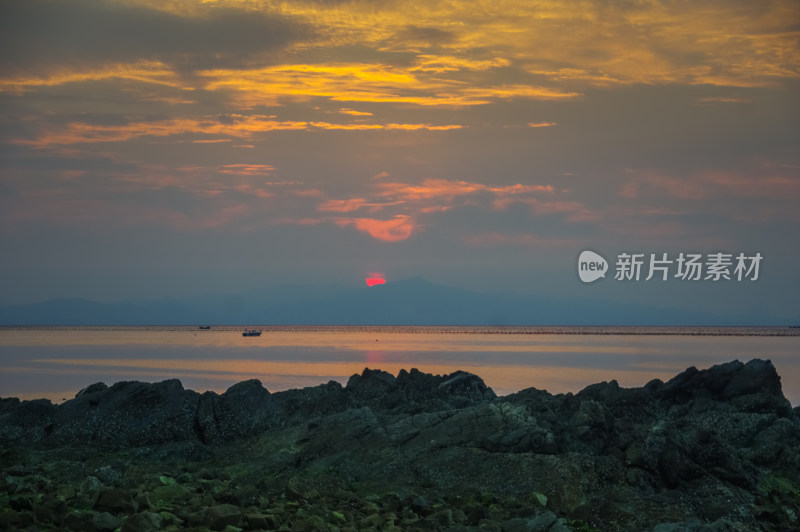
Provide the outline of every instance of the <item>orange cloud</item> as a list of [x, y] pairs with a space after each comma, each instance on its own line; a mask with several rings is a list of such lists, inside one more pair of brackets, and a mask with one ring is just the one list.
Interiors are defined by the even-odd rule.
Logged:
[[416, 66], [409, 69], [411, 72], [418, 71], [440, 73], [464, 70], [480, 71], [509, 66], [512, 63], [507, 59], [502, 58], [486, 59], [472, 59], [464, 57], [425, 54], [417, 55]]
[[[314, 64], [289, 64], [249, 70], [217, 69], [199, 72], [201, 78], [207, 80], [203, 88], [209, 91], [226, 91], [239, 107], [248, 108], [264, 105], [281, 105], [283, 101], [307, 101], [312, 98], [325, 98], [333, 101], [407, 103], [425, 106], [462, 106], [483, 105], [499, 99], [507, 100], [516, 98], [559, 101], [577, 98], [581, 93], [550, 87], [534, 86], [520, 83], [497, 86], [475, 80], [471, 83], [443, 78], [435, 72], [431, 75], [415, 67], [410, 68], [376, 63], [359, 63], [338, 62]], [[473, 64], [487, 69], [487, 65], [502, 66], [505, 62], [498, 60], [487, 62], [462, 59], [458, 64], [464, 67]]]
[[373, 116], [373, 113], [369, 112], [364, 112], [351, 109], [347, 108], [341, 108], [340, 110], [339, 108], [339, 113], [354, 116]]
[[384, 183], [380, 183], [376, 186], [381, 190], [381, 196], [388, 196], [397, 197], [404, 200], [416, 200], [438, 198], [452, 198], [456, 196], [470, 194], [487, 189], [484, 185], [462, 181], [452, 181], [441, 179], [425, 179], [421, 184], [417, 185], [396, 182]]
[[697, 101], [698, 105], [728, 104], [752, 104], [754, 103], [752, 99], [748, 98], [731, 96], [729, 97], [717, 96], [719, 97], [706, 97], [702, 98]]
[[[767, 9], [758, 3], [735, 3], [719, 0], [690, 5], [656, 1], [631, 5], [592, 1], [582, 2], [579, 11], [571, 4], [553, 0], [522, 2], [518, 0], [498, 0], [490, 3], [458, 2], [431, 2], [412, 0], [400, 3], [370, 3], [367, 10], [362, 2], [324, 4], [297, 2], [281, 4], [281, 14], [313, 23], [318, 29], [315, 42], [301, 45], [329, 49], [335, 46], [375, 47], [387, 52], [419, 54], [412, 71], [439, 75], [521, 66], [537, 76], [545, 76], [554, 82], [600, 86], [639, 83], [726, 84], [736, 86], [771, 85], [778, 79], [797, 79], [798, 51], [796, 41], [797, 6], [795, 0], [774, 0]], [[482, 50], [482, 56], [472, 57], [467, 50]], [[424, 28], [426, 32], [409, 32], [407, 28]]]
[[465, 126], [459, 125], [441, 125], [439, 126], [427, 124], [404, 124], [390, 123], [383, 127], [388, 130], [418, 130], [441, 131], [445, 131], [463, 128]]
[[[158, 85], [185, 90], [195, 90], [191, 86], [184, 84], [176, 73], [167, 64], [157, 61], [142, 60], [134, 63], [113, 63], [92, 69], [72, 70], [65, 68], [52, 72], [46, 76], [37, 76], [17, 77], [5, 79], [0, 78], [0, 92], [24, 93], [39, 87], [49, 87], [82, 82], [95, 82], [109, 80], [125, 80]], [[172, 103], [192, 103], [181, 98], [171, 98]], [[152, 102], [153, 95], [147, 95], [141, 99]], [[166, 96], [157, 97], [163, 102]]]
[[237, 164], [222, 165], [218, 171], [221, 173], [250, 176], [263, 175], [261, 176], [270, 175], [275, 169], [273, 166], [269, 165]]
[[377, 130], [384, 129], [384, 126], [377, 124], [365, 124], [361, 123], [351, 124], [335, 124], [324, 122], [310, 122], [310, 125], [316, 128], [328, 130], [349, 130], [354, 131]]
[[535, 123], [531, 122], [533, 123], [528, 123], [528, 127], [534, 128], [551, 127], [555, 126], [558, 124], [555, 122], [537, 122]]
[[[144, 137], [164, 137], [182, 135], [225, 135], [235, 138], [250, 138], [259, 133], [274, 131], [319, 129], [330, 130], [413, 130], [446, 131], [465, 127], [461, 125], [402, 124], [393, 123], [387, 124], [334, 124], [326, 122], [276, 121], [274, 116], [259, 116], [232, 115], [223, 120], [217, 117], [199, 118], [181, 118], [148, 122], [132, 122], [127, 124], [110, 126], [76, 122], [71, 123], [63, 127], [50, 130], [31, 140], [21, 139], [13, 141], [17, 144], [41, 147], [56, 145], [107, 142], [121, 142]], [[232, 139], [190, 139], [194, 143], [215, 143], [228, 142]]]
[[363, 198], [352, 198], [345, 200], [328, 200], [318, 206], [317, 210], [324, 212], [341, 212], [343, 213], [357, 210], [364, 206], [367, 200]]
[[296, 190], [292, 192], [292, 195], [300, 197], [323, 197], [323, 192], [319, 189], [314, 188], [308, 189]]
[[381, 190], [381, 195], [395, 197], [408, 201], [442, 198], [451, 199], [457, 196], [462, 196], [484, 191], [491, 193], [499, 197], [505, 197], [514, 195], [547, 192], [553, 192], [553, 187], [549, 185], [526, 185], [518, 184], [502, 187], [493, 187], [482, 184], [463, 181], [454, 181], [442, 179], [425, 179], [421, 184], [417, 185], [396, 182], [386, 183], [380, 183], [376, 186]]
[[280, 130], [298, 130], [307, 129], [307, 122], [287, 121], [276, 121], [273, 116], [253, 116], [233, 115], [227, 120], [223, 121], [216, 117], [196, 119], [192, 118], [180, 118], [148, 122], [134, 122], [122, 125], [107, 126], [78, 122], [74, 122], [59, 130], [47, 131], [34, 140], [16, 140], [14, 143], [42, 147], [53, 145], [106, 142], [119, 142], [149, 136], [161, 137], [190, 134], [226, 135], [237, 138], [248, 138], [256, 133]]
[[396, 242], [405, 240], [409, 238], [416, 228], [414, 221], [409, 216], [403, 215], [398, 215], [390, 220], [381, 220], [370, 218], [339, 218], [335, 220], [336, 224], [342, 227], [353, 225], [358, 230], [366, 233], [375, 239], [387, 242]]
[[310, 122], [309, 125], [319, 129], [332, 130], [352, 130], [356, 131], [367, 130], [407, 130], [411, 131], [416, 130], [444, 131], [463, 128], [465, 126], [459, 125], [440, 125], [440, 126], [428, 124], [402, 124], [392, 123], [383, 125], [381, 124], [366, 124], [362, 123], [350, 124], [336, 124], [325, 122]]

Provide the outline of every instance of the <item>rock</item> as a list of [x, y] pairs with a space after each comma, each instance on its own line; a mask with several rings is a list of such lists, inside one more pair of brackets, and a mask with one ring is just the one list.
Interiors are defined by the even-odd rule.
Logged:
[[662, 523], [655, 526], [652, 530], [652, 532], [690, 532], [692, 529], [685, 526], [681, 523]]
[[558, 518], [552, 511], [546, 511], [529, 521], [530, 530], [538, 532], [541, 531], [550, 531], [554, 525], [558, 522]]
[[685, 403], [690, 400], [711, 399], [717, 401], [736, 401], [741, 411], [760, 412], [774, 412], [782, 416], [791, 416], [791, 405], [783, 398], [780, 378], [775, 368], [769, 360], [765, 361], [756, 359], [743, 364], [737, 360], [715, 366], [705, 370], [697, 370], [693, 366], [661, 386], [652, 387], [655, 395], [665, 400], [680, 404]]
[[250, 512], [245, 516], [245, 520], [249, 529], [256, 530], [272, 530], [278, 527], [278, 524], [274, 516], [257, 512]]
[[191, 498], [192, 494], [191, 490], [179, 484], [169, 484], [154, 488], [149, 495], [150, 504], [155, 508], [172, 508], [178, 506], [183, 506]]
[[270, 393], [264, 388], [259, 380], [252, 379], [232, 385], [225, 393], [219, 396], [211, 392], [206, 392], [200, 397], [197, 407], [197, 433], [203, 443], [211, 443], [228, 441], [235, 438], [244, 437], [266, 429], [276, 422], [276, 409]]
[[33, 511], [36, 518], [39, 523], [52, 524], [57, 524], [61, 523], [68, 512], [67, 506], [64, 500], [56, 497], [49, 497], [34, 504]]
[[94, 505], [93, 509], [100, 512], [109, 512], [113, 514], [133, 514], [137, 511], [138, 506], [131, 495], [123, 489], [119, 488], [106, 488], [100, 492]]
[[372, 370], [366, 367], [360, 375], [352, 375], [348, 381], [345, 389], [352, 395], [362, 401], [379, 401], [389, 396], [397, 395], [398, 385], [394, 376], [387, 372], [379, 370]]
[[591, 442], [596, 445], [605, 446], [610, 440], [612, 436], [615, 422], [614, 417], [606, 406], [602, 403], [592, 400], [582, 400], [572, 419], [575, 431], [577, 437]]
[[428, 520], [434, 523], [438, 527], [436, 528], [445, 529], [453, 526], [455, 522], [452, 509], [446, 508], [432, 513], [428, 516]]
[[98, 382], [87, 387], [81, 390], [76, 394], [76, 398], [84, 397], [108, 390], [108, 386], [102, 382]]
[[[652, 381], [642, 388], [622, 389], [616, 381], [594, 384], [575, 394], [554, 395], [530, 388], [500, 399], [477, 376], [463, 372], [435, 376], [412, 369], [395, 376], [372, 368], [352, 377], [345, 388], [336, 383], [270, 394], [256, 379], [237, 384], [221, 394], [186, 391], [179, 382], [94, 384], [61, 405], [0, 399], [0, 504], [0, 529], [43, 528], [101, 529], [114, 517], [122, 530], [197, 529], [364, 529], [539, 530], [554, 532], [568, 529], [663, 530], [750, 530], [765, 522], [773, 529], [797, 529], [800, 503], [800, 419], [783, 397], [777, 372], [768, 360], [742, 363], [736, 361], [705, 369], [690, 368], [667, 382]], [[687, 515], [698, 515], [703, 521], [683, 521]]]
[[477, 403], [496, 398], [494, 393], [484, 382], [481, 378], [473, 374], [461, 371], [458, 371], [446, 376], [446, 380], [438, 385], [437, 393], [453, 397], [451, 406], [455, 407], [466, 406]]
[[417, 515], [426, 515], [431, 511], [431, 506], [427, 499], [421, 496], [410, 496], [407, 502], [406, 506]]
[[243, 517], [243, 513], [241, 509], [231, 504], [222, 504], [210, 507], [205, 514], [205, 522], [210, 529], [215, 530], [222, 530], [229, 526], [239, 527], [242, 523]]
[[117, 383], [106, 389], [99, 389], [91, 393], [84, 393], [60, 405], [54, 420], [52, 433], [47, 437], [49, 445], [61, 445], [79, 441], [92, 441], [95, 448], [116, 449], [183, 441], [195, 438], [194, 417], [198, 394], [184, 389], [177, 378], [153, 384], [133, 381]]
[[10, 509], [6, 509], [4, 510], [0, 510], [0, 529], [7, 530], [22, 530], [34, 525], [35, 522], [33, 514], [26, 512], [21, 512]]
[[121, 532], [156, 532], [162, 530], [163, 524], [161, 515], [157, 513], [146, 511], [148, 512], [143, 512], [137, 513], [127, 518], [121, 528]]
[[121, 474], [114, 468], [110, 466], [103, 466], [95, 469], [94, 474], [104, 485], [114, 485], [118, 483], [121, 478]]
[[0, 448], [5, 444], [12, 445], [37, 446], [49, 436], [53, 429], [54, 420], [59, 410], [58, 406], [54, 405], [48, 400], [20, 401], [15, 398], [0, 400]]
[[78, 532], [110, 532], [116, 530], [120, 525], [120, 519], [113, 515], [107, 512], [89, 511], [82, 512], [70, 512], [63, 519], [62, 526], [66, 529]]
[[84, 509], [89, 509], [93, 507], [103, 487], [102, 483], [95, 476], [89, 476], [80, 481], [73, 505], [74, 507]]

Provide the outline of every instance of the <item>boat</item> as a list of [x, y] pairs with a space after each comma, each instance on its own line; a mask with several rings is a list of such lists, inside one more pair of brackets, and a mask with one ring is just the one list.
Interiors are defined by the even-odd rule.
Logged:
[[262, 332], [261, 330], [253, 329], [245, 329], [245, 330], [242, 334], [242, 336], [246, 337], [255, 336], [260, 336]]
[[211, 328], [211, 326], [199, 326], [198, 329], [201, 330], [210, 330]]

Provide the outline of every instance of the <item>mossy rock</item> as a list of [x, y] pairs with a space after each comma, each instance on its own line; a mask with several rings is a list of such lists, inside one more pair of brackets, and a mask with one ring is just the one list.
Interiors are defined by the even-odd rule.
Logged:
[[772, 475], [767, 475], [759, 484], [757, 490], [759, 495], [765, 497], [782, 499], [788, 497], [792, 498], [795, 500], [800, 500], [800, 490], [789, 480], [783, 477]]
[[156, 487], [150, 494], [149, 499], [152, 504], [158, 507], [170, 508], [178, 505], [182, 505], [192, 496], [192, 492], [187, 488], [178, 484], [170, 484]]

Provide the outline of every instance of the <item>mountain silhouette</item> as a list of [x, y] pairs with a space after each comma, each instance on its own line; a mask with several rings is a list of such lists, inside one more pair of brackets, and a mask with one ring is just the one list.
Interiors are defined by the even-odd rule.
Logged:
[[780, 325], [786, 321], [762, 315], [722, 316], [677, 309], [593, 299], [574, 299], [502, 293], [485, 293], [433, 283], [421, 278], [412, 278], [369, 287], [351, 288], [335, 285], [280, 285], [243, 293], [149, 300], [133, 300], [105, 303], [82, 299], [55, 299], [31, 304], [0, 307], [0, 325], [10, 326], [33, 325], [234, 325], [247, 324], [280, 325], [591, 325], [656, 325], [670, 326], [693, 325]]

